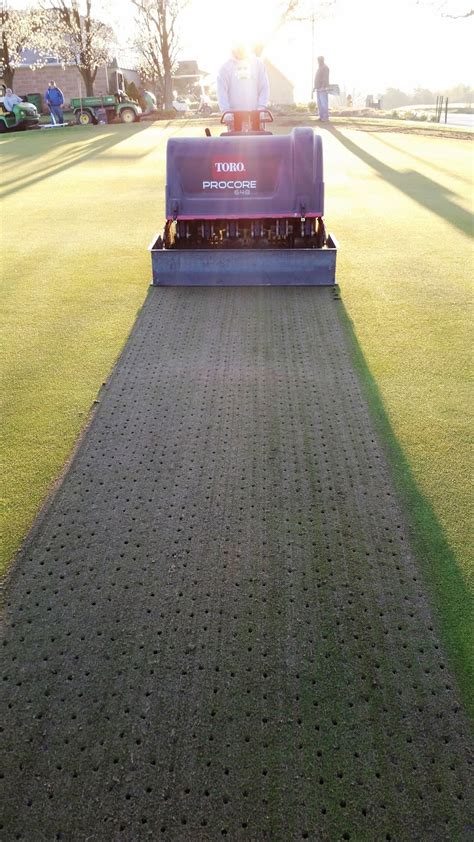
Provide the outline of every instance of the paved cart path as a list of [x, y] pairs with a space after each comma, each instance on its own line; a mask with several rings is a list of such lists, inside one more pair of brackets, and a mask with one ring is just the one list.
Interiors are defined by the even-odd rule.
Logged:
[[7, 702], [3, 741], [6, 793], [1, 838], [31, 840], [250, 840], [468, 840], [474, 830], [469, 798], [468, 727], [436, 630], [381, 449], [349, 357], [337, 297], [331, 289], [151, 289], [123, 355], [102, 394], [98, 410], [61, 487], [35, 527], [7, 582], [2, 687]]

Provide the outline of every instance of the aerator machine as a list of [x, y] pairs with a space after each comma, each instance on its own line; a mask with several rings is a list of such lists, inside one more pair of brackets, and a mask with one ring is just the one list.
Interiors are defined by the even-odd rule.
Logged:
[[288, 135], [272, 135], [264, 126], [274, 119], [268, 110], [254, 112], [225, 112], [221, 120], [229, 129], [218, 137], [211, 137], [209, 129], [204, 138], [170, 138], [167, 148], [166, 221], [163, 232], [155, 237], [151, 245], [153, 285], [247, 286], [268, 285], [335, 285], [336, 241], [326, 233], [323, 219], [324, 197], [322, 139], [311, 128], [297, 127]]

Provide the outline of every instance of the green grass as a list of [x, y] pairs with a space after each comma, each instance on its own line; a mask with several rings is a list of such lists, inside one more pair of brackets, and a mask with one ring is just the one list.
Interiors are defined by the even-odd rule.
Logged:
[[382, 135], [335, 130], [328, 139], [326, 163], [336, 174], [325, 211], [341, 243], [338, 277], [346, 307], [365, 360], [381, 394], [392, 428], [422, 493], [429, 499], [467, 583], [474, 585], [470, 520], [472, 496], [469, 446], [472, 432], [469, 404], [472, 297], [471, 292], [472, 240], [470, 236], [471, 149], [469, 142], [393, 134]]
[[[468, 409], [472, 247], [470, 237], [471, 150], [466, 140], [393, 133], [371, 133], [333, 127], [323, 133], [325, 159], [326, 219], [340, 243], [338, 278], [353, 337], [355, 354], [388, 446], [406, 505], [411, 511], [416, 537], [443, 623], [445, 636], [466, 692], [470, 627], [468, 601], [474, 578], [469, 514], [472, 508], [469, 454], [471, 427]], [[0, 562], [5, 568], [74, 445], [100, 387], [119, 353], [146, 293], [151, 271], [147, 244], [163, 221], [165, 137], [171, 132], [202, 134], [202, 127], [180, 123], [81, 127], [11, 135], [2, 139], [5, 177], [3, 206], [4, 212], [1, 375], [2, 379], [3, 480], [1, 530], [5, 537]]]
[[393, 134], [381, 135], [331, 129], [325, 164], [337, 174], [326, 212], [341, 243], [338, 274], [355, 361], [366, 388], [414, 534], [414, 545], [423, 565], [442, 630], [466, 703], [474, 716], [473, 627], [472, 482], [472, 420], [469, 401], [472, 304], [470, 280], [472, 257], [469, 211], [471, 178], [469, 142]]
[[147, 245], [162, 222], [163, 164], [162, 129], [145, 126], [81, 127], [10, 135], [2, 140], [4, 167], [3, 195], [4, 231], [2, 253], [1, 334], [2, 454], [1, 567], [5, 567], [21, 540], [50, 485], [57, 476], [85, 422], [98, 391], [120, 351], [146, 293], [151, 274]]
[[400, 498], [403, 502], [412, 536], [412, 542], [417, 558], [421, 561], [433, 604], [436, 606], [440, 632], [448, 651], [457, 676], [463, 697], [472, 718], [474, 719], [474, 666], [471, 655], [474, 648], [473, 623], [473, 595], [429, 500], [421, 491], [409, 462], [394, 433], [383, 398], [360, 347], [347, 312], [343, 311], [343, 316], [356, 367], [359, 373], [379, 435], [384, 443]]

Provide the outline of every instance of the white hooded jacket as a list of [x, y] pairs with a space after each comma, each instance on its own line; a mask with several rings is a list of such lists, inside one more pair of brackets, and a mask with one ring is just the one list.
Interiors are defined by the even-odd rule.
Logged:
[[220, 111], [250, 111], [267, 107], [269, 99], [269, 86], [267, 74], [263, 61], [255, 56], [243, 59], [231, 58], [220, 68], [217, 79], [217, 94]]
[[11, 89], [7, 89], [6, 94], [4, 98], [4, 106], [10, 113], [13, 109], [14, 105], [22, 102], [22, 98], [12, 92]]

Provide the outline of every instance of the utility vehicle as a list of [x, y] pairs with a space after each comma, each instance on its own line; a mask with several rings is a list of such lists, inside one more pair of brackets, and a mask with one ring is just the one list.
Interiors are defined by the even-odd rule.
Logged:
[[114, 94], [108, 94], [101, 96], [88, 96], [81, 98], [71, 98], [71, 109], [73, 110], [77, 123], [82, 125], [95, 124], [101, 122], [105, 122], [109, 123], [117, 119], [125, 123], [139, 122], [142, 112], [142, 110], [139, 104], [133, 100], [129, 99], [124, 92], [120, 91]]
[[40, 118], [36, 107], [33, 103], [23, 102], [15, 104], [12, 111], [8, 111], [5, 106], [3, 98], [0, 98], [0, 133], [24, 130], [28, 128], [32, 128], [37, 126]]

